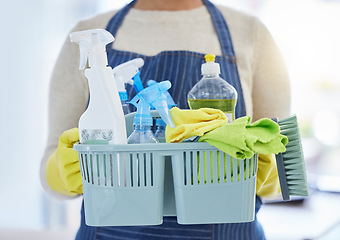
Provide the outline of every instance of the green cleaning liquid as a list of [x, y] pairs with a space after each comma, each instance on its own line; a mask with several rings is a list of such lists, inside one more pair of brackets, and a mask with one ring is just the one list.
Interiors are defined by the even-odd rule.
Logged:
[[224, 112], [228, 118], [228, 122], [235, 120], [235, 109], [237, 100], [235, 99], [188, 99], [188, 102], [190, 109], [210, 108], [218, 109]]
[[202, 64], [201, 68], [201, 72], [203, 76], [193, 87], [188, 93], [187, 99], [190, 109], [211, 108], [218, 109], [224, 112], [228, 118], [228, 122], [230, 123], [235, 120], [235, 111], [237, 100], [237, 92], [233, 86], [219, 76], [220, 72], [220, 68], [219, 64], [215, 62], [215, 55], [211, 54], [206, 54], [205, 59], [206, 63]]

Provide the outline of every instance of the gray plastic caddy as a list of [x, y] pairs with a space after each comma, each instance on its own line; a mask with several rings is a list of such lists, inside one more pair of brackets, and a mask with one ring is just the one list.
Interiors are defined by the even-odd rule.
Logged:
[[[254, 220], [255, 212], [255, 187], [257, 167], [257, 155], [250, 159], [235, 159], [207, 143], [170, 143], [148, 144], [105, 145], [75, 144], [74, 148], [79, 154], [80, 168], [82, 174], [86, 224], [90, 226], [122, 226], [145, 225], [158, 225], [162, 223], [164, 216], [176, 216], [179, 224], [233, 223], [240, 222], [249, 222]], [[127, 134], [133, 131], [132, 121], [134, 113], [126, 115]], [[157, 118], [157, 113], [153, 112], [153, 116]]]

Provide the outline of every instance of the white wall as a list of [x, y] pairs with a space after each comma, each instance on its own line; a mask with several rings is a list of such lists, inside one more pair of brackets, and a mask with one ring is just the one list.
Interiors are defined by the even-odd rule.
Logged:
[[70, 30], [78, 19], [90, 16], [105, 9], [120, 7], [129, 1], [115, 1], [103, 0], [99, 1], [83, 0], [67, 0], [49, 1], [45, 0], [27, 1], [14, 0], [10, 1], [1, 1], [0, 16], [1, 41], [0, 48], [0, 66], [1, 71], [0, 104], [1, 113], [0, 122], [1, 134], [0, 143], [1, 149], [0, 166], [0, 228], [12, 228], [35, 229], [62, 227], [67, 222], [64, 204], [48, 197], [41, 188], [39, 177], [39, 165], [46, 142], [48, 87], [50, 74], [60, 49]]

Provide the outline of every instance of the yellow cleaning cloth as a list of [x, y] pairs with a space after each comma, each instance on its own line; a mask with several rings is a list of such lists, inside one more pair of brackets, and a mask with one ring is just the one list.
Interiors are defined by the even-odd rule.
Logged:
[[174, 128], [166, 127], [166, 142], [171, 143], [180, 142], [188, 138], [195, 136], [203, 136], [203, 134], [221, 126], [226, 123], [227, 123], [228, 119], [222, 111], [217, 109], [207, 108], [203, 108], [196, 110], [182, 110], [176, 107], [175, 107], [170, 110], [171, 117], [176, 127]]
[[79, 162], [78, 153], [73, 150], [73, 146], [79, 139], [79, 133], [78, 128], [74, 128], [64, 132], [60, 137], [58, 146], [54, 153], [49, 157], [46, 168], [46, 178], [47, 182], [51, 188], [55, 191], [64, 195], [71, 196], [75, 196], [83, 193], [82, 179], [80, 171], [80, 166]]
[[266, 118], [261, 119], [251, 124], [250, 123], [250, 117], [246, 116], [237, 119], [230, 124], [226, 124], [203, 135], [199, 140], [199, 142], [206, 142], [216, 147], [231, 156], [238, 159], [251, 158], [255, 153], [270, 154], [277, 154], [286, 150], [285, 146], [288, 142], [288, 138], [285, 136], [280, 134], [280, 129], [278, 124], [271, 120]]

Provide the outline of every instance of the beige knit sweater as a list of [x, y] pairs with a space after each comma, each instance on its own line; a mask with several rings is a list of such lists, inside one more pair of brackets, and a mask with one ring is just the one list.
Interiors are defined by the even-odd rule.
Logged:
[[[279, 51], [272, 37], [264, 25], [256, 18], [226, 7], [218, 6], [226, 20], [231, 34], [245, 100], [247, 114], [254, 120], [265, 117], [275, 117], [284, 118], [290, 114], [290, 86], [286, 68]], [[148, 55], [154, 55], [164, 50], [184, 50], [221, 55], [221, 48], [208, 11], [205, 6], [187, 11], [149, 11], [132, 9], [125, 18], [115, 37], [113, 48]], [[79, 70], [79, 48], [77, 44], [71, 43], [67, 37], [55, 66], [50, 84], [49, 103], [49, 128], [47, 147], [41, 165], [41, 178], [44, 189], [56, 196], [60, 195], [52, 191], [46, 183], [45, 170], [47, 159], [57, 147], [59, 136], [66, 130], [77, 126], [79, 118], [86, 108], [89, 92], [87, 82], [83, 72]], [[71, 31], [77, 31], [98, 28], [105, 28], [116, 11], [111, 11], [80, 22]]]

